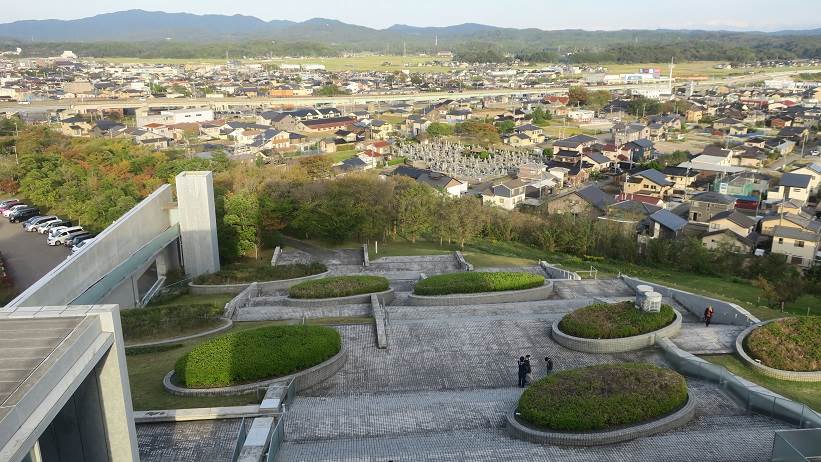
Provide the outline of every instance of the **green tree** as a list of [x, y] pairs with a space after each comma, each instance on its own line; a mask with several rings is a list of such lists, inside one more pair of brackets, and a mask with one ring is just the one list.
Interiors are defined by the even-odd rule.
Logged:
[[598, 90], [589, 92], [588, 99], [586, 105], [590, 108], [595, 110], [599, 110], [608, 104], [612, 100], [612, 96], [610, 92], [606, 90]]
[[332, 174], [332, 170], [333, 162], [330, 157], [322, 155], [318, 155], [316, 156], [309, 156], [300, 158], [299, 163], [301, 167], [305, 170], [309, 178], [314, 180], [319, 179], [330, 178]]
[[628, 113], [635, 116], [641, 117], [658, 114], [661, 112], [662, 106], [660, 102], [656, 100], [641, 96], [632, 100], [628, 104]]
[[431, 136], [434, 137], [448, 136], [453, 135], [454, 129], [451, 125], [444, 123], [435, 122], [430, 124], [426, 130], [426, 133]]
[[345, 89], [341, 88], [334, 84], [328, 84], [314, 91], [314, 95], [315, 94], [319, 96], [327, 96], [325, 97], [345, 95], [350, 93]]
[[585, 87], [581, 86], [571, 86], [568, 91], [569, 105], [574, 106], [578, 105], [583, 106], [587, 105], [589, 100], [589, 95], [588, 91]]
[[411, 180], [410, 184], [406, 183], [399, 187], [395, 196], [396, 222], [401, 233], [415, 243], [420, 236], [431, 230], [434, 214], [434, 208], [438, 202], [432, 189], [425, 185]]
[[499, 133], [496, 127], [489, 123], [472, 120], [469, 120], [462, 123], [456, 124], [455, 133], [463, 137], [469, 142], [484, 144], [488, 144], [499, 143], [501, 140]]
[[258, 258], [261, 239], [259, 223], [259, 203], [255, 194], [244, 192], [226, 194], [224, 201], [224, 211], [223, 222], [225, 226], [231, 230], [232, 242], [226, 244], [233, 255], [239, 256], [254, 253], [255, 258]]
[[514, 130], [516, 126], [514, 121], [505, 120], [497, 123], [496, 122], [496, 126], [499, 132], [505, 134], [510, 133]]

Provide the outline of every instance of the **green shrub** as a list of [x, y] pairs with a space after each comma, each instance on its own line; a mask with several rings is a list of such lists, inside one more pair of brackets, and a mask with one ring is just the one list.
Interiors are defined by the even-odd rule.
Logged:
[[687, 388], [685, 378], [674, 371], [647, 364], [618, 364], [614, 365], [600, 365], [558, 372], [535, 382], [522, 394], [518, 406], [520, 417], [528, 423], [547, 429], [565, 431], [582, 431], [599, 430], [647, 421], [670, 413], [684, 405], [687, 399]]
[[339, 333], [332, 328], [321, 326], [270, 326], [221, 335], [198, 345], [187, 354], [178, 360], [175, 367], [175, 378], [181, 385], [191, 388], [208, 388], [228, 386], [288, 375], [312, 367], [329, 359], [338, 353], [341, 347], [341, 339]]
[[265, 265], [236, 264], [224, 266], [219, 272], [200, 276], [194, 279], [195, 284], [211, 285], [234, 284], [280, 280], [298, 278], [318, 274], [327, 271], [327, 267], [321, 263], [316, 262], [307, 264], [294, 264], [273, 266]]
[[172, 305], [138, 308], [120, 311], [124, 338], [129, 339], [145, 337], [170, 328], [179, 331], [196, 328], [212, 324], [217, 319], [224, 315], [224, 306], [212, 304], [194, 304], [192, 305]]
[[662, 305], [659, 313], [642, 312], [635, 307], [633, 302], [623, 302], [616, 304], [596, 304], [576, 310], [564, 316], [559, 325], [562, 332], [575, 337], [594, 339], [610, 339], [634, 336], [656, 331], [672, 323], [676, 317], [674, 309], [667, 305]]
[[465, 272], [463, 273], [454, 273], [432, 276], [417, 283], [414, 290], [416, 295], [435, 295], [464, 294], [529, 289], [544, 285], [544, 277], [535, 274], [522, 272]]
[[378, 276], [370, 276], [359, 275], [355, 276], [342, 276], [330, 277], [306, 281], [290, 287], [289, 294], [290, 298], [303, 299], [314, 299], [343, 297], [355, 295], [372, 293], [385, 291], [389, 289], [389, 282], [386, 278]]
[[756, 329], [745, 339], [744, 346], [752, 358], [760, 360], [764, 365], [781, 370], [800, 371], [821, 371], [821, 316], [809, 316], [782, 319], [770, 323]]

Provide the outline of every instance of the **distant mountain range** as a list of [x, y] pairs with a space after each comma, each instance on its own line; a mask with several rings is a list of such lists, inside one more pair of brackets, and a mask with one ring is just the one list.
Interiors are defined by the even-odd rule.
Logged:
[[301, 22], [282, 20], [264, 21], [256, 17], [240, 15], [198, 15], [186, 13], [171, 13], [131, 10], [72, 20], [29, 20], [0, 24], [0, 38], [21, 42], [124, 42], [170, 40], [185, 42], [207, 42], [249, 40], [307, 41], [335, 46], [358, 46], [366, 44], [406, 42], [411, 45], [433, 44], [437, 37], [443, 45], [473, 41], [501, 41], [524, 45], [563, 46], [579, 46], [594, 38], [597, 44], [606, 45], [639, 40], [683, 40], [695, 37], [713, 37], [724, 35], [821, 36], [821, 29], [769, 33], [751, 32], [723, 32], [676, 30], [636, 30], [606, 31], [513, 29], [471, 23], [444, 27], [419, 27], [404, 25], [395, 25], [382, 30], [344, 23], [330, 19], [316, 18]]

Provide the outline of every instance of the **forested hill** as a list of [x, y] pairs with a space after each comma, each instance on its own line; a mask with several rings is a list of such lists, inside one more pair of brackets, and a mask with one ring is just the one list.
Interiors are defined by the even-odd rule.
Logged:
[[621, 61], [636, 60], [635, 54], [647, 55], [649, 49], [662, 47], [684, 49], [685, 54], [704, 59], [808, 58], [821, 56], [821, 29], [769, 33], [684, 30], [630, 30], [608, 31], [517, 29], [475, 24], [464, 24], [445, 27], [422, 27], [396, 25], [381, 30], [320, 18], [299, 22], [279, 20], [266, 21], [250, 16], [201, 15], [130, 10], [74, 20], [19, 21], [0, 25], [0, 50], [20, 46], [25, 56], [41, 56], [68, 48], [84, 56], [117, 56], [163, 58], [209, 58], [224, 57], [227, 50], [232, 56], [261, 56], [269, 54], [315, 55], [335, 55], [347, 51], [364, 51], [383, 52], [387, 50], [416, 52], [488, 50], [501, 56], [518, 55], [533, 57], [542, 52], [547, 57], [581, 54], [588, 59], [616, 56]]

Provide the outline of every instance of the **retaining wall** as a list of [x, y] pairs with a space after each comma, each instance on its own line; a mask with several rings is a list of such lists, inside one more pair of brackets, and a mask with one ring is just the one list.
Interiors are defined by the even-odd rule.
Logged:
[[370, 266], [368, 246], [367, 244], [363, 244], [362, 246], [363, 256], [363, 263], [364, 267], [368, 267]]
[[553, 284], [548, 280], [544, 285], [539, 287], [522, 290], [495, 292], [488, 292], [472, 294], [459, 294], [435, 296], [427, 296], [411, 294], [408, 296], [407, 305], [418, 306], [441, 306], [464, 305], [522, 302], [531, 301], [546, 300], [553, 294], [554, 290]]
[[510, 435], [515, 438], [538, 444], [550, 444], [574, 446], [592, 446], [610, 444], [626, 441], [667, 431], [683, 426], [695, 416], [695, 399], [691, 393], [683, 407], [671, 414], [655, 420], [614, 430], [576, 433], [541, 430], [530, 427], [520, 422], [513, 413], [507, 414], [507, 430]]
[[276, 265], [280, 256], [282, 252], [281, 248], [280, 246], [276, 246], [272, 255], [271, 264], [272, 267]]
[[755, 360], [744, 350], [744, 341], [755, 329], [775, 321], [777, 320], [770, 320], [753, 325], [742, 331], [736, 339], [735, 346], [738, 356], [751, 368], [762, 374], [776, 379], [799, 382], [821, 382], [821, 371], [807, 371], [805, 372], [782, 370], [770, 367]]
[[[197, 295], [228, 294], [238, 294], [248, 287], [250, 283], [219, 285], [204, 285], [189, 283], [189, 289], [190, 293]], [[287, 289], [291, 286], [307, 280], [318, 279], [329, 275], [330, 271], [326, 271], [318, 274], [295, 278], [271, 281], [265, 281], [257, 282], [259, 289], [262, 293], [270, 293], [274, 291]]]
[[701, 319], [708, 305], [712, 306], [714, 310], [712, 322], [718, 324], [726, 324], [748, 326], [760, 321], [739, 305], [673, 288], [658, 284], [648, 282], [622, 275], [621, 279], [634, 291], [637, 285], [650, 285], [656, 291], [680, 304], [689, 312]]
[[539, 264], [548, 275], [550, 279], [569, 280], [582, 280], [581, 276], [574, 272], [562, 269], [556, 266], [544, 261], [540, 261]]
[[238, 309], [246, 305], [250, 300], [250, 299], [259, 295], [257, 283], [252, 283], [237, 295], [224, 306], [224, 317], [228, 319], [232, 319]]
[[473, 271], [474, 269], [473, 265], [468, 262], [467, 261], [461, 251], [454, 251], [454, 255], [460, 268], [464, 271]]
[[582, 338], [569, 335], [561, 331], [559, 327], [560, 320], [554, 321], [552, 325], [552, 338], [561, 345], [572, 350], [590, 353], [617, 353], [637, 350], [654, 345], [658, 339], [677, 335], [681, 329], [682, 317], [680, 313], [674, 310], [676, 315], [675, 320], [671, 324], [653, 332], [629, 337], [614, 339], [594, 339]]
[[372, 310], [376, 326], [377, 344], [377, 348], [383, 349], [387, 348], [386, 316], [386, 313], [384, 308], [376, 295], [372, 295], [371, 300]]
[[178, 386], [172, 383], [173, 370], [166, 374], [163, 379], [163, 386], [169, 393], [179, 396], [228, 396], [239, 395], [253, 392], [261, 388], [265, 388], [275, 383], [287, 383], [293, 379], [296, 392], [303, 391], [316, 385], [336, 374], [344, 365], [347, 358], [347, 350], [344, 344], [337, 355], [322, 363], [294, 374], [273, 379], [228, 387], [196, 389]]
[[372, 309], [370, 304], [359, 304], [355, 305], [348, 305], [317, 307], [298, 307], [276, 306], [247, 306], [240, 309], [235, 313], [235, 321], [258, 321], [279, 320], [329, 318], [354, 317], [364, 317], [372, 315]]
[[287, 297], [282, 300], [283, 305], [292, 307], [311, 308], [336, 307], [339, 305], [354, 304], [371, 304], [371, 295], [376, 295], [382, 304], [387, 304], [393, 301], [394, 297], [394, 291], [392, 288], [385, 291], [371, 294], [372, 293], [342, 297], [315, 299], [298, 299]]

